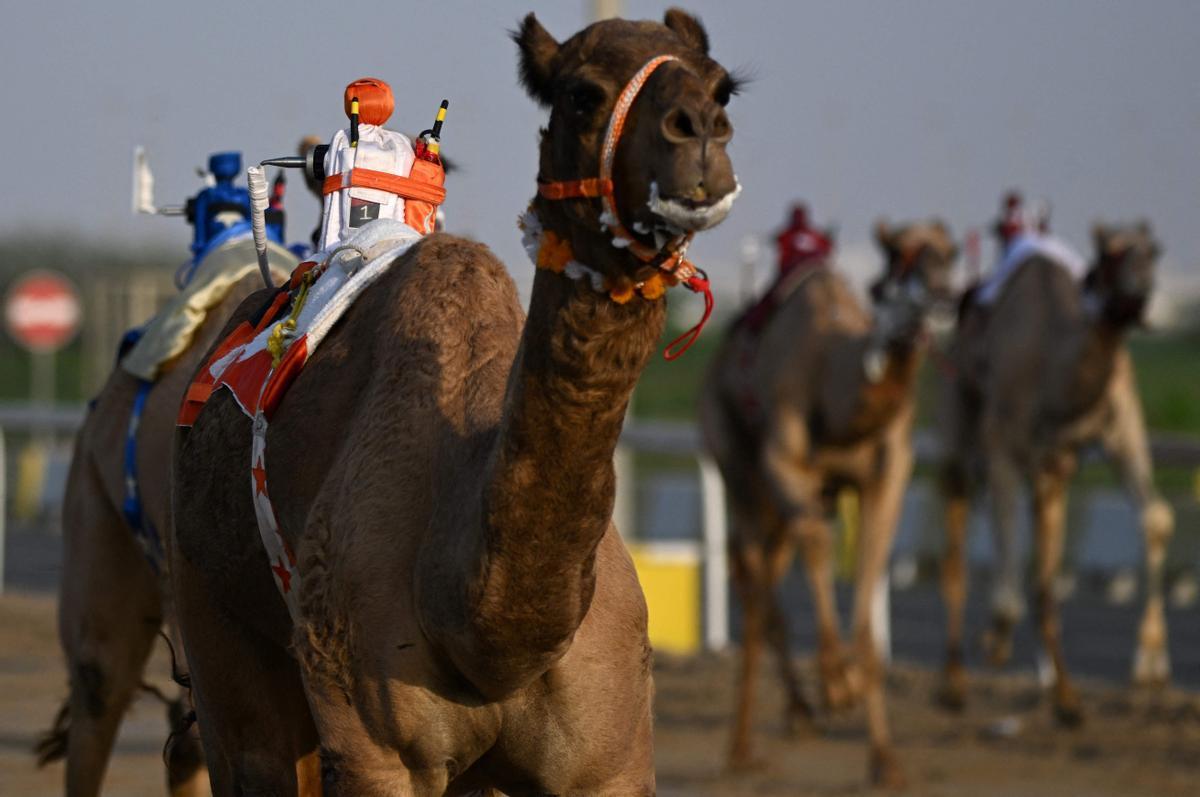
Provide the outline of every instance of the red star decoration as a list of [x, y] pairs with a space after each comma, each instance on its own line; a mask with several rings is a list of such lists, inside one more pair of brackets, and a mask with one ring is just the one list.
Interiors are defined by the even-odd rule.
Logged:
[[272, 564], [271, 568], [280, 581], [282, 591], [286, 594], [290, 591], [290, 581], [291, 575], [287, 568], [283, 564], [282, 559], [278, 559], [276, 564]]
[[266, 484], [266, 474], [265, 470], [260, 463], [255, 465], [252, 469], [252, 473], [255, 483], [255, 490], [257, 494], [267, 495]]

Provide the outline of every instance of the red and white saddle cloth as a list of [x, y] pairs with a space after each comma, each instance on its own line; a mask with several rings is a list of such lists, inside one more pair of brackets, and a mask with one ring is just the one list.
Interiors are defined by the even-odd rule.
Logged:
[[277, 585], [294, 620], [299, 620], [298, 590], [300, 579], [295, 554], [280, 532], [268, 491], [265, 456], [267, 432], [271, 417], [288, 388], [321, 342], [359, 295], [388, 270], [395, 260], [423, 236], [402, 222], [382, 218], [361, 227], [334, 248], [297, 267], [287, 285], [281, 288], [257, 323], [243, 322], [222, 342], [188, 388], [177, 424], [190, 428], [211, 395], [222, 387], [230, 390], [242, 411], [252, 419], [251, 490], [260, 533]]

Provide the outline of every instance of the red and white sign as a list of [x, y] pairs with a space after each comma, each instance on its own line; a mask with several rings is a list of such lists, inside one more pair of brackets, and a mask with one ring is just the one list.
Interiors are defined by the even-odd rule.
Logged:
[[19, 344], [36, 353], [51, 353], [66, 345], [77, 333], [82, 313], [78, 294], [73, 284], [64, 276], [54, 271], [38, 270], [25, 274], [10, 287], [5, 300], [5, 318], [8, 332]]

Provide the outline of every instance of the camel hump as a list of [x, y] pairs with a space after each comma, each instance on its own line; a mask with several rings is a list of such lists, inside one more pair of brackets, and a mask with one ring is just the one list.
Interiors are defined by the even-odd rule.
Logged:
[[[408, 283], [409, 296], [420, 296], [422, 304], [433, 304], [445, 310], [460, 308], [470, 315], [478, 315], [495, 320], [502, 318], [513, 318], [519, 327], [523, 314], [516, 286], [504, 265], [487, 245], [470, 239], [443, 232], [429, 235], [405, 255], [406, 264], [395, 277]], [[480, 314], [480, 308], [488, 308], [487, 312]]]
[[425, 266], [439, 270], [448, 282], [447, 289], [466, 288], [461, 280], [477, 280], [487, 283], [499, 280], [515, 292], [515, 286], [504, 265], [486, 244], [450, 233], [440, 232], [428, 236], [414, 251], [414, 258]]
[[832, 268], [821, 268], [797, 286], [785, 300], [778, 315], [789, 317], [795, 322], [800, 320], [813, 332], [863, 332], [870, 327], [870, 319], [845, 276]]

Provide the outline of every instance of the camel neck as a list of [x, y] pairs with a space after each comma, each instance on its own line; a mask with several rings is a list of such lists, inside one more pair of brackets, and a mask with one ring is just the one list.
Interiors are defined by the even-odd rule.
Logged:
[[512, 684], [540, 673], [564, 652], [589, 607], [594, 586], [594, 559], [597, 546], [610, 525], [615, 493], [613, 456], [632, 390], [655, 346], [664, 324], [665, 302], [636, 298], [619, 305], [587, 284], [541, 269], [535, 277], [527, 322], [509, 381], [500, 431], [483, 491], [484, 532], [481, 591], [475, 609], [477, 631], [486, 647], [495, 651], [496, 678]]
[[1073, 416], [1087, 411], [1098, 401], [1106, 388], [1115, 365], [1117, 352], [1124, 338], [1123, 330], [1114, 326], [1101, 317], [1086, 322], [1077, 341], [1074, 354], [1074, 367], [1069, 370], [1070, 377], [1067, 381], [1064, 402], [1068, 415]]
[[[876, 379], [868, 375], [864, 349], [859, 349], [858, 357], [851, 357], [850, 361], [864, 361], [856, 370], [857, 389], [852, 389], [847, 393], [855, 399], [847, 402], [845, 396], [828, 395], [828, 409], [824, 414], [828, 428], [822, 431], [828, 442], [839, 444], [849, 444], [869, 437], [888, 424], [895, 415], [909, 400], [912, 394], [921, 357], [920, 351], [915, 341], [910, 344], [889, 349]], [[838, 410], [840, 404], [845, 410]]]

